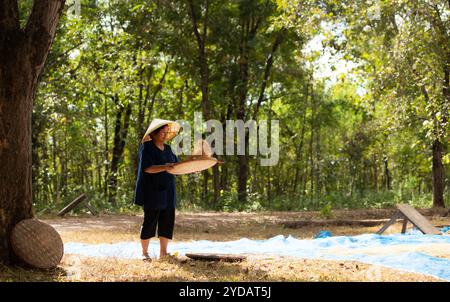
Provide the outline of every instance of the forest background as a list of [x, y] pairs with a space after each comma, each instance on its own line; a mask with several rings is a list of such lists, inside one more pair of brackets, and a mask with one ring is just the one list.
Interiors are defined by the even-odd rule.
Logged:
[[[195, 112], [201, 112], [205, 120], [280, 120], [280, 157], [277, 166], [261, 166], [255, 156], [217, 156], [227, 163], [201, 173], [177, 177], [178, 206], [186, 210], [247, 211], [274, 210], [321, 210], [324, 214], [338, 208], [386, 208], [403, 201], [418, 207], [441, 207], [450, 205], [449, 151], [450, 73], [450, 2], [441, 0], [340, 1], [326, 0], [232, 0], [228, 1], [204, 0], [169, 1], [165, 0], [82, 1], [77, 14], [72, 0], [65, 4], [70, 7], [63, 15], [42, 76], [34, 103], [32, 121], [33, 207], [40, 213], [56, 212], [82, 193], [86, 193], [91, 204], [102, 211], [120, 213], [138, 210], [132, 203], [137, 171], [139, 143], [152, 118], [193, 120]], [[19, 1], [21, 18], [25, 22], [33, 1]]]

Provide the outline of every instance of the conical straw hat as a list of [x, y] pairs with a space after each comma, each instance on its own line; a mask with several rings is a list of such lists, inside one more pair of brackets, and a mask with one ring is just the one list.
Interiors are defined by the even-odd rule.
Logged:
[[151, 123], [144, 135], [141, 141], [143, 144], [146, 140], [147, 141], [151, 140], [151, 137], [146, 138], [150, 133], [164, 125], [168, 125], [169, 128], [168, 133], [166, 139], [167, 141], [170, 140], [175, 137], [178, 133], [181, 127], [182, 126], [178, 123], [173, 121], [161, 119], [153, 119]]

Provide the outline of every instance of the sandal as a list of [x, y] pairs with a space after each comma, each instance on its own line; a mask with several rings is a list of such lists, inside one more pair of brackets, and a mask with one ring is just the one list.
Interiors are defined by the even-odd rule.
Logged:
[[152, 261], [152, 259], [149, 255], [148, 253], [144, 254], [143, 255], [143, 259], [141, 260], [145, 261], [150, 262]]

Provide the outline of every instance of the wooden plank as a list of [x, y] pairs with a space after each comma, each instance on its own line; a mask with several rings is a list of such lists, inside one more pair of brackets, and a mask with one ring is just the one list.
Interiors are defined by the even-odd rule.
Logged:
[[388, 222], [378, 231], [377, 230], [377, 234], [382, 234], [390, 225], [394, 224], [397, 220], [398, 219], [404, 217], [404, 216], [400, 211], [396, 211]]
[[413, 224], [421, 231], [425, 234], [441, 235], [441, 232], [435, 227], [423, 216], [415, 209], [411, 206], [407, 204], [398, 204], [397, 207], [400, 212], [406, 217], [407, 217], [409, 221]]
[[187, 252], [186, 257], [196, 260], [209, 261], [215, 261], [236, 262], [240, 262], [247, 259], [247, 257], [242, 255], [228, 254], [221, 254], [201, 253], [188, 253]]
[[81, 195], [76, 198], [65, 207], [58, 213], [58, 216], [63, 216], [69, 212], [82, 202], [86, 197], [85, 193], [82, 193]]

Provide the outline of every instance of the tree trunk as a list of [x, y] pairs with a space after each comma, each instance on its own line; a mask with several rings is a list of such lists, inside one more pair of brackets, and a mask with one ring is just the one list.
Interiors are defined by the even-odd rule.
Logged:
[[392, 186], [391, 185], [391, 173], [388, 167], [388, 159], [386, 156], [383, 158], [384, 166], [384, 186], [385, 190], [391, 190]]
[[179, 100], [177, 114], [177, 119], [181, 119], [184, 118], [184, 114], [182, 110], [183, 109], [183, 105], [184, 91], [188, 86], [187, 87], [187, 80], [185, 80], [185, 82], [186, 84], [181, 87], [180, 89], [179, 96]]
[[208, 24], [208, 17], [209, 1], [205, 0], [204, 7], [204, 11], [202, 31], [201, 34], [198, 27], [198, 21], [197, 17], [195, 13], [194, 5], [192, 0], [188, 1], [188, 11], [192, 24], [193, 28], [193, 32], [195, 36], [197, 42], [198, 52], [198, 59], [201, 82], [200, 86], [202, 93], [202, 111], [204, 119], [208, 120], [210, 117], [209, 90], [209, 72], [208, 59], [206, 51], [206, 43]]
[[242, 203], [240, 204], [245, 204], [247, 200], [247, 191], [248, 169], [248, 160], [246, 155], [239, 155], [238, 157], [238, 161], [239, 165], [238, 170], [239, 175], [238, 176], [238, 200]]
[[[123, 157], [124, 149], [129, 127], [129, 122], [132, 110], [130, 102], [126, 108], [122, 107], [118, 109], [116, 116], [116, 121], [114, 139], [114, 144], [110, 171], [108, 183], [109, 188], [108, 193], [109, 194], [108, 199], [109, 202], [114, 204], [116, 202], [117, 182], [117, 176], [119, 164]], [[116, 104], [120, 106], [118, 103], [119, 101], [116, 95]]]
[[104, 102], [105, 102], [104, 107], [104, 124], [105, 132], [104, 153], [104, 198], [106, 199], [108, 195], [108, 188], [109, 168], [110, 170], [109, 161], [109, 134], [108, 113], [108, 98], [105, 97]]
[[[143, 125], [145, 108], [142, 104], [143, 102], [143, 95], [144, 85], [143, 74], [145, 71], [145, 69], [142, 64], [141, 64], [139, 68], [139, 94], [137, 102], [138, 120], [136, 130], [136, 142], [140, 142], [145, 130], [144, 129], [145, 126]], [[139, 162], [139, 157], [138, 152], [135, 152], [133, 158], [132, 157], [133, 163], [133, 167], [134, 175], [137, 175], [138, 168]]]
[[293, 193], [296, 193], [299, 181], [300, 167], [299, 165], [302, 163], [303, 157], [303, 148], [304, 140], [306, 125], [306, 108], [305, 108], [303, 113], [302, 124], [302, 128], [300, 136], [300, 143], [297, 145], [296, 150], [295, 172], [295, 175], [293, 189]]
[[[147, 74], [145, 91], [145, 98], [143, 98], [143, 90], [144, 86], [142, 82], [139, 89], [140, 89], [138, 101], [138, 124], [139, 130], [135, 132], [137, 132], [137, 138], [139, 142], [140, 142], [145, 132], [148, 125], [144, 125], [145, 117], [147, 108], [147, 104], [149, 99], [151, 86], [152, 82], [153, 72], [153, 68], [150, 66], [147, 70]], [[136, 153], [136, 172], [137, 170], [138, 155]], [[142, 81], [142, 75], [145, 69], [143, 69], [140, 76]]]
[[[168, 71], [169, 66], [170, 65], [166, 64], [164, 72], [161, 78], [152, 95], [151, 100], [150, 106], [148, 111], [149, 111], [146, 122], [146, 125], [149, 125], [152, 117], [153, 115], [153, 111], [154, 105], [156, 102], [156, 98], [157, 96], [160, 92], [162, 90], [164, 81]], [[146, 128], [142, 128], [142, 134], [141, 138], [144, 135]], [[145, 101], [145, 106], [147, 103], [147, 98], [149, 91], [147, 89], [147, 93]], [[150, 86], [149, 87], [148, 85], [148, 89], [150, 88]], [[150, 84], [150, 82], [149, 81], [149, 86]]]
[[[443, 143], [437, 138], [433, 143], [432, 169], [433, 179], [433, 207], [445, 207], [444, 199], [445, 185], [445, 169], [442, 162], [443, 154]], [[444, 65], [443, 91], [442, 106], [441, 104], [442, 120], [441, 127], [445, 130], [445, 126], [448, 122], [449, 118], [450, 104], [450, 58], [447, 57], [447, 64]], [[450, 1], [449, 4], [450, 7]]]
[[287, 32], [285, 28], [282, 28], [277, 34], [274, 43], [273, 43], [271, 52], [267, 58], [266, 61], [264, 76], [262, 81], [259, 95], [253, 115], [253, 119], [256, 120], [258, 115], [259, 109], [262, 103], [264, 102], [265, 98], [265, 92], [271, 71], [273, 65], [274, 59], [275, 54], [276, 52], [283, 40], [283, 38]]
[[[139, 147], [142, 138], [144, 135], [148, 125], [144, 125], [145, 115], [150, 94], [150, 90], [152, 82], [153, 73], [154, 71], [152, 66], [146, 68], [141, 65], [139, 72], [140, 82], [139, 86], [138, 109], [138, 117], [136, 133], [137, 137], [136, 136], [136, 141]], [[139, 155], [137, 151], [133, 155], [133, 161], [134, 175], [137, 175], [138, 168], [139, 162]], [[147, 72], [147, 76], [145, 79], [145, 98], [143, 97], [144, 91], [144, 73]], [[166, 68], [167, 71], [167, 65]]]
[[[242, 27], [240, 47], [239, 70], [240, 79], [238, 87], [238, 101], [236, 113], [237, 120], [241, 120], [244, 121], [246, 114], [246, 107], [245, 103], [247, 98], [249, 61], [248, 46], [247, 46], [249, 37], [250, 25], [250, 20], [242, 20]], [[247, 197], [246, 188], [247, 190], [248, 168], [248, 163], [246, 155], [238, 155], [238, 166], [237, 170], [238, 176], [238, 201], [243, 204], [246, 203]], [[244, 133], [244, 134], [246, 138], [246, 133]]]
[[102, 190], [102, 183], [101, 164], [101, 151], [99, 148], [99, 143], [97, 139], [97, 136], [94, 135], [93, 142], [93, 144], [95, 152], [95, 162], [97, 178], [97, 189], [100, 193]]
[[214, 195], [213, 202], [214, 208], [217, 206], [220, 194], [221, 187], [220, 186], [220, 177], [219, 170], [217, 165], [216, 164], [213, 168], [213, 179], [214, 191]]
[[[200, 86], [202, 93], [202, 100], [201, 105], [203, 117], [205, 120], [209, 120], [210, 118], [209, 85], [209, 71], [208, 58], [206, 48], [208, 25], [208, 17], [209, 1], [205, 0], [203, 9], [204, 13], [203, 20], [202, 32], [199, 31], [198, 24], [198, 20], [192, 0], [188, 1], [188, 13], [190, 17], [193, 29], [193, 32], [197, 42], [198, 60], [201, 81]], [[203, 190], [202, 194], [203, 198], [206, 198], [208, 190], [209, 171], [206, 170], [202, 173], [203, 177]], [[217, 203], [219, 194], [217, 182], [217, 175], [213, 175], [214, 187], [213, 204]], [[217, 174], [218, 170], [214, 168], [213, 173]]]
[[373, 181], [374, 191], [377, 192], [378, 192], [378, 173], [377, 158], [375, 154], [373, 156]]
[[433, 207], [445, 207], [444, 200], [444, 167], [442, 162], [443, 144], [437, 139], [433, 142], [432, 151], [432, 172], [433, 178], [432, 176], [433, 184]]
[[228, 165], [222, 165], [221, 170], [222, 170], [220, 176], [220, 188], [224, 190], [224, 191], [228, 191]]
[[271, 166], [268, 166], [267, 169], [267, 200], [270, 208], [272, 197], [272, 192], [271, 194], [272, 189], [271, 178]]
[[315, 128], [314, 122], [315, 118], [315, 99], [313, 93], [312, 94], [312, 110], [310, 124], [311, 131], [309, 143], [309, 151], [310, 173], [310, 201], [312, 202], [314, 198], [314, 179], [315, 169], [314, 164], [315, 166], [314, 159], [314, 151], [313, 144]]
[[203, 181], [201, 197], [204, 202], [207, 199], [208, 191], [209, 174], [208, 171], [203, 171], [202, 173], [203, 177]]
[[259, 172], [258, 169], [258, 165], [257, 160], [252, 160], [251, 164], [250, 165], [252, 168], [253, 165], [253, 170], [251, 167], [251, 178], [250, 182], [251, 182], [250, 192], [255, 193], [255, 192], [259, 192], [259, 180], [258, 176]]
[[[321, 153], [320, 146], [320, 126], [318, 126], [316, 130], [315, 141], [315, 147], [316, 153], [315, 151], [316, 159], [315, 176], [316, 180], [315, 191], [318, 197], [319, 195], [320, 197], [321, 189], [320, 176], [321, 172], [320, 161], [320, 151]], [[320, 125], [320, 121], [316, 124]]]
[[[433, 112], [434, 124], [434, 136], [435, 138], [432, 145], [432, 177], [433, 199], [433, 207], [445, 207], [443, 195], [445, 186], [444, 179], [444, 169], [442, 161], [443, 153], [443, 145], [440, 140], [442, 130], [440, 128], [447, 122], [448, 108], [446, 108], [446, 102], [450, 100], [450, 93], [448, 89], [449, 81], [449, 75], [450, 73], [448, 67], [444, 67], [443, 96], [443, 101], [441, 105], [442, 118], [440, 123], [436, 118], [437, 112]], [[431, 101], [427, 90], [424, 85], [421, 85], [421, 90], [427, 103]]]
[[20, 27], [17, 1], [5, 0], [0, 3], [0, 168], [0, 261], [10, 264], [16, 261], [10, 245], [10, 234], [14, 226], [19, 222], [24, 219], [33, 217], [32, 204], [32, 163], [31, 140], [32, 136], [31, 125], [33, 102], [39, 79], [41, 73], [56, 31], [57, 24], [64, 4], [64, 0], [47, 0], [35, 1], [26, 27], [23, 31]]

